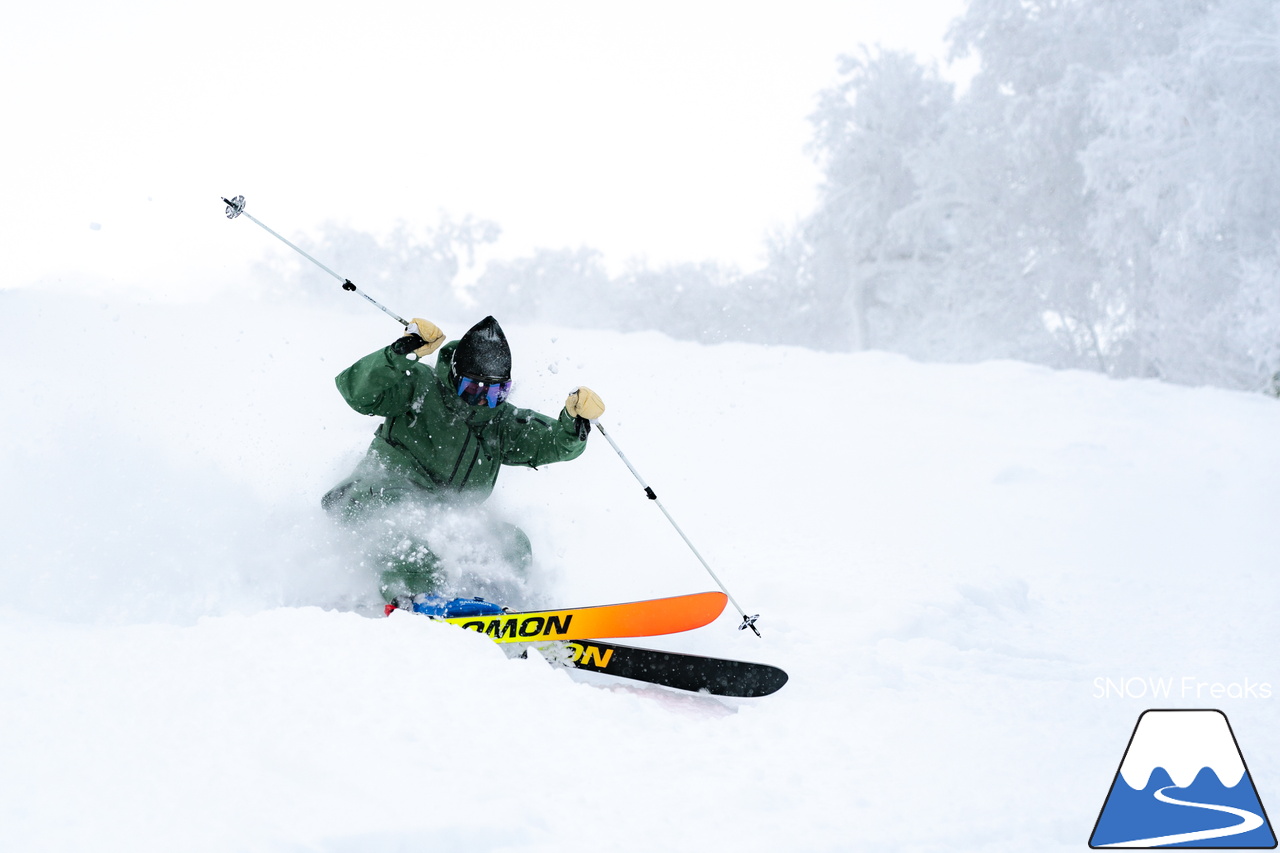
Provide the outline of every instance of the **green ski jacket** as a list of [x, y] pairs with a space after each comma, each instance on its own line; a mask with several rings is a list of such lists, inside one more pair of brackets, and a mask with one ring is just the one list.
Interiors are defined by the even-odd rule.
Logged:
[[453, 340], [440, 349], [434, 367], [392, 352], [390, 345], [361, 359], [335, 378], [338, 389], [351, 408], [363, 414], [384, 417], [366, 456], [351, 477], [324, 496], [325, 509], [353, 514], [370, 504], [384, 505], [407, 497], [439, 499], [453, 503], [480, 503], [492, 493], [501, 465], [537, 466], [577, 458], [585, 449], [585, 439], [579, 437], [575, 419], [563, 410], [557, 419], [503, 402], [494, 408], [469, 405], [453, 394], [448, 382], [450, 360], [458, 342]]

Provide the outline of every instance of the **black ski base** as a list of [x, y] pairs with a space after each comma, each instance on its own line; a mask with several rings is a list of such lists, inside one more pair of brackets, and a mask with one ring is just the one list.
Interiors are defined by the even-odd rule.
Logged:
[[749, 698], [770, 695], [786, 684], [788, 676], [783, 670], [770, 665], [625, 646], [593, 640], [581, 640], [563, 644], [573, 661], [559, 661], [573, 668], [615, 676], [692, 692], [701, 692], [720, 696]]

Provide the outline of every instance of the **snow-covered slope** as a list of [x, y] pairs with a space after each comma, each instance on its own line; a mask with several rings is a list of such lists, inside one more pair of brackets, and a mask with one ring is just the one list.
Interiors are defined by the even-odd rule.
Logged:
[[[73, 851], [744, 850], [1082, 850], [1138, 714], [1147, 707], [1222, 707], [1229, 715], [1265, 804], [1280, 788], [1274, 698], [1215, 692], [1211, 686], [1280, 681], [1274, 665], [1280, 404], [1263, 397], [1050, 371], [1017, 363], [930, 366], [879, 353], [846, 355], [529, 326], [502, 317], [516, 352], [517, 404], [554, 412], [578, 383], [601, 392], [613, 434], [746, 609], [761, 613], [762, 640], [737, 630], [732, 611], [711, 626], [649, 645], [770, 662], [788, 670], [791, 683], [768, 699], [733, 702], [639, 687], [584, 684], [535, 660], [510, 661], [487, 639], [423, 620], [362, 618], [349, 609], [373, 598], [372, 584], [319, 508], [318, 497], [357, 462], [376, 423], [347, 409], [331, 384], [337, 371], [395, 335], [394, 324], [339, 292], [325, 305], [233, 301], [168, 306], [30, 290], [0, 292], [0, 477], [0, 849]], [[578, 462], [504, 473], [492, 508], [530, 532], [541, 592], [560, 605], [591, 604], [710, 589], [714, 586], [606, 444], [596, 437]], [[1178, 678], [1169, 697], [1108, 694], [1098, 683]], [[434, 319], [456, 336], [484, 313]]]

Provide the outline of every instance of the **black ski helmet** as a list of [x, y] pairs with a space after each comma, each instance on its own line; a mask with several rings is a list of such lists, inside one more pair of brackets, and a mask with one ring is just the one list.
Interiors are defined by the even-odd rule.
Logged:
[[504, 382], [511, 380], [511, 353], [506, 337], [494, 316], [487, 316], [463, 335], [452, 357], [452, 370], [455, 375], [489, 383]]

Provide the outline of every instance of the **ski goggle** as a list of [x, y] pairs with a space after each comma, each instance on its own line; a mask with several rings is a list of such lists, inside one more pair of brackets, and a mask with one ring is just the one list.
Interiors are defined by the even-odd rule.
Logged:
[[490, 408], [494, 408], [508, 397], [512, 387], [511, 380], [495, 383], [490, 383], [465, 377], [457, 377], [457, 390], [456, 395], [469, 405], [475, 406], [484, 403]]

